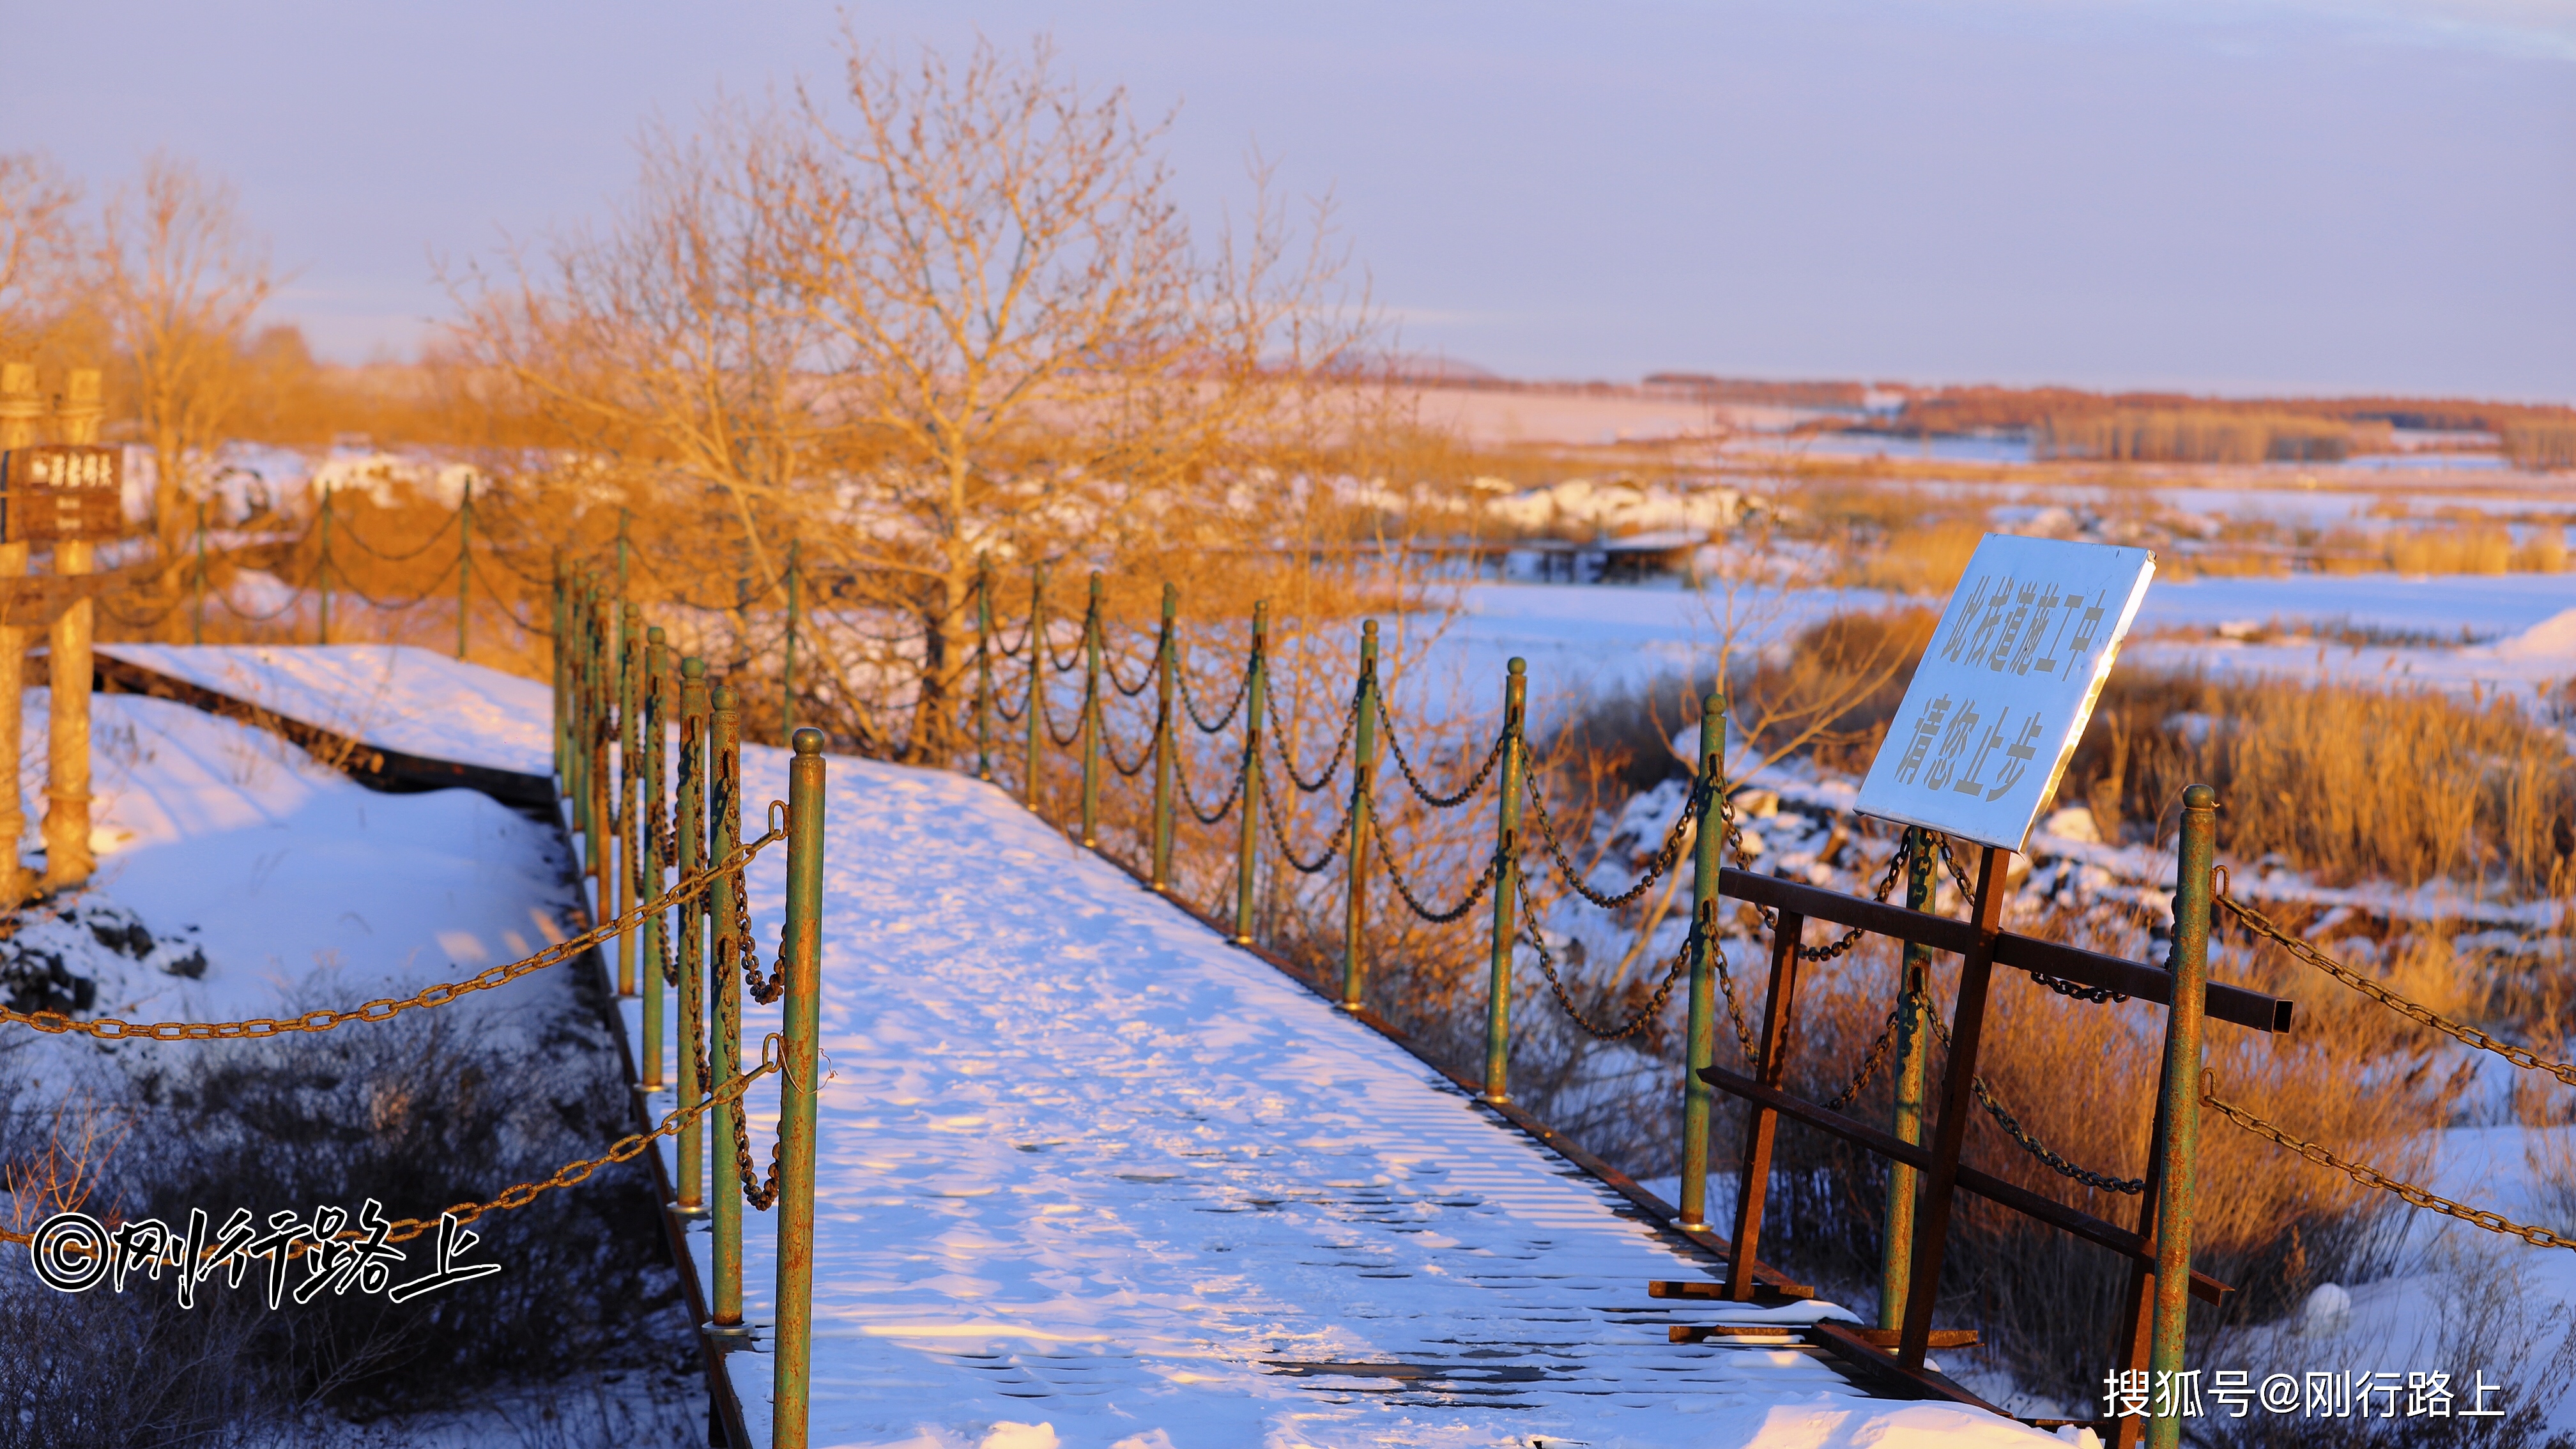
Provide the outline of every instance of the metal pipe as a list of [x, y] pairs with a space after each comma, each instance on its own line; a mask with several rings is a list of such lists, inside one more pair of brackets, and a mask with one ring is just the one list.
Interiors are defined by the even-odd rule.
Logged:
[[[717, 1103], [709, 1117], [710, 1146], [716, 1162], [709, 1188], [712, 1208], [713, 1332], [743, 1331], [742, 1236], [744, 1203], [734, 1150], [743, 1105], [737, 1100]], [[711, 1048], [710, 1092], [741, 1072], [742, 945], [735, 929], [745, 906], [733, 875], [719, 876], [709, 893], [709, 917], [716, 946], [709, 956], [714, 1041]], [[727, 858], [740, 844], [741, 793], [739, 697], [730, 687], [716, 687], [710, 694], [711, 722], [708, 863]]]
[[197, 524], [195, 538], [195, 573], [192, 597], [192, 644], [203, 645], [204, 593], [206, 578], [206, 511], [204, 499], [196, 502]]
[[[1920, 1145], [1927, 1053], [1926, 1006], [1932, 949], [1918, 943], [1905, 945], [1900, 971], [1892, 1133], [1901, 1142]], [[1888, 1168], [1886, 1219], [1883, 1237], [1879, 1323], [1884, 1330], [1901, 1328], [1912, 1271], [1911, 1245], [1918, 1174], [1911, 1165], [1893, 1161]], [[1908, 852], [1905, 899], [1908, 910], [1926, 910], [1933, 898], [1935, 853], [1927, 831], [1908, 826], [1902, 841]]]
[[326, 488], [322, 491], [319, 525], [319, 549], [317, 561], [317, 582], [319, 590], [318, 644], [329, 645], [331, 595], [329, 574], [332, 507], [332, 491]]
[[[667, 696], [670, 661], [664, 630], [659, 625], [646, 630], [645, 666], [641, 705], [640, 747], [646, 822], [662, 815], [667, 806]], [[665, 1026], [665, 981], [661, 971], [669, 929], [666, 912], [649, 916], [642, 926], [641, 951], [644, 959], [640, 1085], [649, 1092], [662, 1087]], [[664, 886], [664, 863], [659, 842], [648, 830], [641, 832], [639, 895], [648, 900], [658, 897]]]
[[1090, 572], [1088, 602], [1084, 625], [1085, 687], [1082, 710], [1080, 840], [1085, 847], [1096, 847], [1099, 794], [1099, 757], [1102, 728], [1101, 676], [1104, 623], [1102, 615], [1102, 584], [1099, 570]]
[[1171, 881], [1171, 861], [1174, 839], [1174, 777], [1179, 739], [1174, 714], [1178, 652], [1177, 623], [1178, 590], [1167, 581], [1163, 586], [1160, 629], [1156, 654], [1157, 710], [1153, 744], [1155, 763], [1150, 882], [1156, 892], [1169, 892]]
[[1034, 568], [1029, 620], [1026, 637], [1029, 660], [1029, 686], [1027, 699], [1023, 794], [1025, 806], [1033, 812], [1038, 810], [1045, 726], [1044, 675], [1049, 662], [1048, 646], [1044, 636], [1044, 593], [1046, 569], [1042, 563]]
[[1363, 1004], [1365, 965], [1363, 940], [1366, 923], [1367, 845], [1370, 837], [1375, 767], [1375, 732], [1377, 709], [1378, 622], [1372, 619], [1362, 625], [1360, 673], [1355, 699], [1354, 767], [1347, 846], [1345, 941], [1341, 1005], [1348, 1011], [1359, 1011]]
[[471, 561], [470, 547], [473, 516], [472, 483], [469, 477], [464, 485], [460, 506], [459, 523], [457, 658], [461, 661], [468, 658], [470, 605]]
[[[640, 732], [636, 697], [643, 679], [639, 656], [644, 646], [640, 606], [630, 601], [623, 604], [621, 626], [620, 695], [618, 713], [619, 749], [617, 892], [616, 912], [621, 917], [637, 904], [639, 822], [638, 817]], [[635, 932], [621, 932], [618, 939], [617, 974], [619, 995], [629, 997], [636, 995]]]
[[1694, 904], [1690, 927], [1692, 943], [1683, 1089], [1682, 1159], [1679, 1212], [1683, 1228], [1707, 1230], [1706, 1196], [1714, 1089], [1697, 1075], [1702, 1068], [1713, 1066], [1716, 1041], [1714, 967], [1722, 944], [1716, 937], [1715, 925], [1724, 859], [1726, 700], [1721, 692], [1711, 691], [1704, 700], [1700, 731], [1694, 867]]
[[799, 568], [800, 540], [790, 539], [785, 583], [786, 619], [782, 673], [782, 741], [791, 739], [795, 730], [795, 680], [796, 648], [801, 605]]
[[977, 685], [974, 708], [978, 779], [988, 781], [992, 778], [991, 716], [993, 703], [991, 574], [988, 556], [979, 555], [977, 582]]
[[1235, 942], [1244, 945], [1252, 944], [1256, 896], [1256, 870], [1263, 776], [1261, 724], [1266, 711], [1266, 601], [1257, 601], [1254, 607], [1245, 701], [1245, 718], [1238, 842]]
[[566, 583], [563, 551], [559, 545], [552, 552], [551, 629], [548, 638], [553, 680], [554, 764], [558, 790], [561, 794], [568, 785], [567, 732], [567, 681], [564, 624], [566, 613]]
[[1515, 656], [1508, 662], [1499, 785], [1500, 803], [1494, 871], [1490, 976], [1485, 1052], [1484, 1099], [1495, 1104], [1508, 1101], [1508, 1056], [1514, 946], [1516, 934], [1519, 835], [1522, 807], [1523, 731], [1526, 691], [1526, 660]]
[[786, 982], [782, 1014], [782, 1081], [780, 1089], [776, 1315], [773, 1344], [772, 1449], [807, 1449], [811, 1374], [813, 1256], [818, 1093], [819, 954], [825, 812], [825, 765], [821, 732], [808, 728], [796, 732], [790, 769], [788, 859], [784, 930]]
[[[706, 834], [705, 779], [709, 700], [705, 660], [691, 655], [681, 663], [678, 784], [677, 871], [683, 880], [699, 871]], [[711, 1084], [703, 1080], [698, 1064], [705, 1043], [703, 929], [701, 923], [701, 896], [676, 907], [679, 1032], [676, 1046], [679, 1101], [685, 1105], [703, 1100]], [[681, 1128], [678, 1141], [677, 1210], [687, 1216], [703, 1216], [706, 1155], [702, 1117]]]
[[[2216, 796], [2212, 787], [2195, 783], [2184, 791], [2170, 971], [2173, 983], [2163, 1077], [2165, 1131], [2156, 1237], [2155, 1303], [2150, 1371], [2170, 1383], [2184, 1369], [2203, 1048], [2204, 1004], [2213, 896]], [[2181, 1418], [2169, 1412], [2149, 1421], [2147, 1442], [2151, 1449], [2174, 1449], [2180, 1442]]]

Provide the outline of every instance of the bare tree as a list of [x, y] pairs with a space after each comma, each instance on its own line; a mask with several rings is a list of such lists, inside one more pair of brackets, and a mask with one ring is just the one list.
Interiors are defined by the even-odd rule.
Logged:
[[129, 373], [130, 398], [143, 442], [151, 448], [156, 466], [155, 525], [165, 562], [183, 558], [194, 515], [184, 502], [200, 493], [247, 395], [242, 343], [251, 320], [280, 285], [265, 241], [255, 236], [240, 216], [234, 187], [169, 154], [147, 158], [140, 180], [119, 192], [106, 207], [91, 260], [98, 297]]
[[33, 352], [72, 309], [77, 289], [71, 285], [76, 244], [72, 213], [79, 191], [47, 158], [31, 153], [0, 154], [0, 353], [14, 358]]
[[833, 570], [844, 617], [872, 621], [820, 652], [843, 692], [899, 703], [905, 754], [940, 752], [969, 656], [978, 561], [1083, 557], [1106, 566], [1140, 545], [1167, 549], [1214, 529], [1240, 536], [1284, 491], [1262, 482], [1299, 444], [1327, 434], [1351, 388], [1334, 370], [1362, 330], [1360, 309], [1341, 307], [1326, 226], [1297, 230], [1267, 194], [1211, 247], [1196, 243], [1172, 196], [1159, 127], [1139, 124], [1124, 92], [1085, 93], [1042, 41], [1020, 58], [980, 43], [961, 68], [927, 52], [908, 65], [878, 58], [849, 41], [844, 86], [774, 110], [718, 109], [699, 138], [648, 135], [643, 187], [611, 227], [562, 241], [541, 273], [521, 263], [513, 286], [484, 289], [469, 308], [473, 356], [515, 380], [588, 460], [610, 456], [724, 497], [753, 579], [765, 591], [779, 582], [785, 535]]

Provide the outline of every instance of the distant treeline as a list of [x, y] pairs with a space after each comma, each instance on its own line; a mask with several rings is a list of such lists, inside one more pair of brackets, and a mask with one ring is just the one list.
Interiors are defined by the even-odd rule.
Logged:
[[1968, 387], [1919, 394], [1908, 400], [1891, 425], [1895, 431], [1938, 434], [1996, 430], [2037, 432], [2052, 420], [2128, 414], [2225, 414], [2313, 419], [2349, 425], [2371, 424], [2404, 429], [2501, 433], [2510, 427], [2537, 421], [2576, 425], [2576, 409], [2473, 400], [2389, 397], [2221, 399], [2174, 393], [2105, 394], [2065, 388]]
[[1648, 375], [1643, 382], [1647, 388], [1715, 402], [1813, 409], [1859, 409], [1865, 405], [1869, 387], [1857, 381], [1776, 381], [1717, 377], [1700, 373], [1661, 372]]
[[[2034, 458], [2250, 463], [2269, 461], [2339, 462], [2356, 450], [2356, 433], [2364, 430], [2339, 421], [2282, 412], [2255, 412], [2193, 407], [2168, 409], [2121, 408], [2114, 411], [2045, 416], [2031, 432]], [[2375, 426], [2384, 449], [2388, 424]]]
[[2532, 419], [2506, 424], [2500, 431], [2506, 457], [2518, 467], [2555, 469], [2576, 468], [2576, 420]]

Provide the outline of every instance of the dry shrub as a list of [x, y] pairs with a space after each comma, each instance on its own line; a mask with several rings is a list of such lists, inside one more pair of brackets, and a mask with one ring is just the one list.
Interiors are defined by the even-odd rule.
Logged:
[[2443, 878], [2539, 894], [2567, 867], [2562, 823], [2576, 814], [2567, 739], [2507, 698], [2462, 700], [2430, 689], [2400, 690], [2276, 680], [2231, 681], [2185, 670], [2116, 670], [2070, 765], [2060, 798], [2093, 802], [2106, 821], [2130, 820], [2141, 835], [2168, 830], [2180, 792], [2189, 782], [2211, 783], [2222, 801], [2226, 853], [2239, 862], [2275, 857], [2332, 885], [2383, 877], [2408, 886]]
[[1979, 522], [1954, 520], [1892, 532], [1882, 546], [1862, 559], [1850, 582], [1861, 587], [1877, 588], [1908, 594], [1944, 595], [1956, 585], [1987, 528]]
[[2498, 523], [2440, 528], [2391, 529], [2385, 536], [2385, 551], [2390, 569], [2401, 574], [2470, 574], [2499, 575], [2511, 571], [2516, 565], [2516, 550], [2509, 531]]

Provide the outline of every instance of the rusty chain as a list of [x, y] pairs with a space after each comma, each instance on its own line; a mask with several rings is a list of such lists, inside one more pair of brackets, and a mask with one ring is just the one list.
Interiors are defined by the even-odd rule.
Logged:
[[2299, 1139], [2254, 1113], [2217, 1097], [2215, 1070], [2203, 1070], [2201, 1102], [2229, 1118], [2245, 1130], [2288, 1149], [2309, 1161], [2341, 1172], [2360, 1185], [2390, 1192], [2416, 1207], [2432, 1210], [2493, 1232], [2519, 1238], [2535, 1246], [2576, 1249], [2576, 1240], [2537, 1226], [2518, 1223], [2490, 1211], [2474, 1208], [2389, 1176], [2367, 1166], [2345, 1160], [2319, 1144]]
[[2383, 987], [2292, 935], [2257, 909], [2228, 895], [2218, 894], [2215, 903], [2233, 913], [2252, 931], [2281, 945], [2294, 956], [2404, 1016], [2459, 1040], [2466, 1045], [2500, 1055], [2524, 1068], [2548, 1073], [2567, 1085], [2576, 1085], [2576, 1065], [2554, 1062], [2447, 1017]]
[[1134, 764], [1130, 767], [1119, 759], [1114, 733], [1104, 729], [1102, 733], [1103, 750], [1114, 771], [1124, 778], [1137, 778], [1152, 761], [1155, 747], [1163, 738], [1164, 722], [1159, 716]]
[[440, 1006], [477, 991], [493, 989], [525, 975], [559, 963], [639, 925], [656, 914], [701, 895], [717, 880], [786, 835], [776, 828], [738, 851], [732, 858], [679, 883], [659, 897], [523, 960], [493, 967], [464, 982], [436, 984], [403, 999], [377, 999], [350, 1010], [317, 1009], [288, 1019], [257, 1018], [217, 1023], [167, 1022], [139, 1025], [114, 1018], [79, 1021], [55, 1011], [22, 1012], [0, 1007], [0, 1022], [18, 1023], [49, 1034], [79, 1034], [102, 1040], [201, 1041], [259, 1039], [297, 1032], [320, 1033], [352, 1021], [384, 1022], [410, 1009]]
[[[641, 1154], [654, 1140], [675, 1134], [720, 1103], [737, 1102], [755, 1080], [783, 1070], [783, 1063], [765, 1056], [760, 1066], [736, 1077], [701, 1102], [674, 1109], [651, 1131], [622, 1138], [600, 1157], [570, 1161], [545, 1180], [518, 1183], [488, 1201], [459, 1203], [442, 1210], [461, 1226], [472, 1223], [489, 1212], [524, 1207], [544, 1192], [580, 1184], [602, 1166], [630, 1161]], [[405, 1218], [391, 1221], [384, 1243], [410, 1242], [436, 1226], [436, 1217], [428, 1219]], [[0, 1229], [0, 1241], [31, 1245], [33, 1236]], [[300, 1243], [289, 1247], [290, 1258], [309, 1250]], [[359, 1234], [342, 1234], [353, 1241]]]
[[1116, 657], [1105, 648], [1103, 652], [1103, 667], [1113, 688], [1121, 695], [1128, 698], [1137, 698], [1153, 685], [1157, 667], [1161, 661], [1165, 644], [1163, 637], [1158, 634], [1154, 653], [1147, 659], [1147, 666], [1137, 685], [1130, 689], [1119, 677]]
[[1509, 730], [1498, 734], [1489, 752], [1465, 787], [1455, 795], [1439, 796], [1424, 784], [1403, 750], [1395, 723], [1381, 696], [1376, 703], [1385, 730], [1387, 743], [1403, 777], [1416, 796], [1431, 809], [1444, 810], [1462, 805], [1478, 794], [1502, 757]]
[[1300, 794], [1319, 793], [1330, 785], [1337, 776], [1353, 738], [1360, 711], [1361, 693], [1356, 688], [1346, 710], [1330, 760], [1322, 773], [1309, 783], [1298, 770], [1286, 743], [1288, 731], [1278, 712], [1275, 699], [1265, 698], [1265, 707], [1271, 724], [1274, 750]]
[[1524, 913], [1523, 934], [1536, 951], [1541, 971], [1562, 1010], [1589, 1034], [1603, 1041], [1620, 1041], [1639, 1032], [1659, 1017], [1690, 962], [1700, 941], [1695, 919], [1683, 944], [1669, 966], [1666, 975], [1649, 1000], [1626, 1025], [1613, 1031], [1596, 1023], [1577, 1006], [1560, 979], [1552, 957], [1536, 924], [1537, 913], [1525, 875], [1516, 881]]
[[1327, 832], [1327, 850], [1311, 863], [1301, 860], [1289, 843], [1280, 810], [1265, 772], [1260, 785], [1260, 802], [1269, 831], [1281, 854], [1296, 872], [1307, 875], [1321, 874], [1338, 857], [1346, 841], [1353, 805], [1346, 804], [1342, 818]]
[[1184, 667], [1175, 671], [1181, 703], [1195, 727], [1203, 733], [1211, 735], [1222, 733], [1231, 723], [1249, 695], [1252, 671], [1248, 665], [1230, 703], [1214, 724], [1210, 724], [1201, 714], [1192, 696], [1188, 670]]
[[[2107, 1191], [2131, 1195], [2143, 1193], [2146, 1179], [2121, 1179], [2078, 1166], [2039, 1142], [2000, 1101], [1981, 1075], [1970, 1080], [1976, 1098], [2006, 1134], [2025, 1151], [2061, 1175]], [[1925, 1001], [1927, 1025], [1946, 1053], [1953, 1048], [1950, 1033], [1941, 1023], [1936, 1006], [1927, 994]]]
[[1176, 755], [1174, 773], [1184, 804], [1194, 818], [1203, 825], [1212, 826], [1218, 824], [1231, 813], [1242, 791], [1247, 775], [1250, 756], [1246, 754], [1239, 760], [1233, 784], [1224, 800], [1213, 813], [1201, 811], [1189, 784], [1188, 763], [1185, 757]]
[[1496, 880], [1501, 862], [1500, 852], [1490, 855], [1485, 869], [1464, 900], [1456, 907], [1446, 911], [1436, 911], [1422, 903], [1395, 863], [1394, 853], [1385, 837], [1382, 820], [1373, 812], [1369, 817], [1371, 834], [1377, 845], [1379, 861], [1405, 904], [1419, 917], [1434, 924], [1446, 924], [1462, 919], [1477, 903]]
[[1631, 888], [1612, 896], [1591, 890], [1564, 850], [1554, 830], [1535, 769], [1525, 758], [1523, 767], [1529, 802], [1539, 827], [1539, 834], [1565, 885], [1584, 900], [1605, 909], [1618, 909], [1636, 900], [1653, 887], [1679, 860], [1691, 823], [1704, 799], [1704, 787], [1695, 783], [1679, 816], [1668, 830], [1664, 841], [1643, 875]]
[[1860, 1067], [1841, 1092], [1823, 1104], [1830, 1110], [1838, 1110], [1854, 1101], [1883, 1064], [1890, 1047], [1905, 1043], [1914, 1033], [1912, 1022], [1918, 1011], [1926, 1022], [1937, 1025], [1937, 1016], [1928, 992], [1909, 990], [1901, 995], [1899, 1004], [1890, 1014]]
[[[2061, 996], [2096, 1004], [2123, 1003], [2130, 999], [2129, 995], [2104, 987], [2088, 987], [2032, 969], [2027, 973], [2034, 982]], [[1948, 836], [1926, 830], [1922, 835], [1934, 841], [1940, 860], [1959, 890], [1963, 900], [1974, 900], [1975, 889], [1964, 867], [1952, 852]]]

